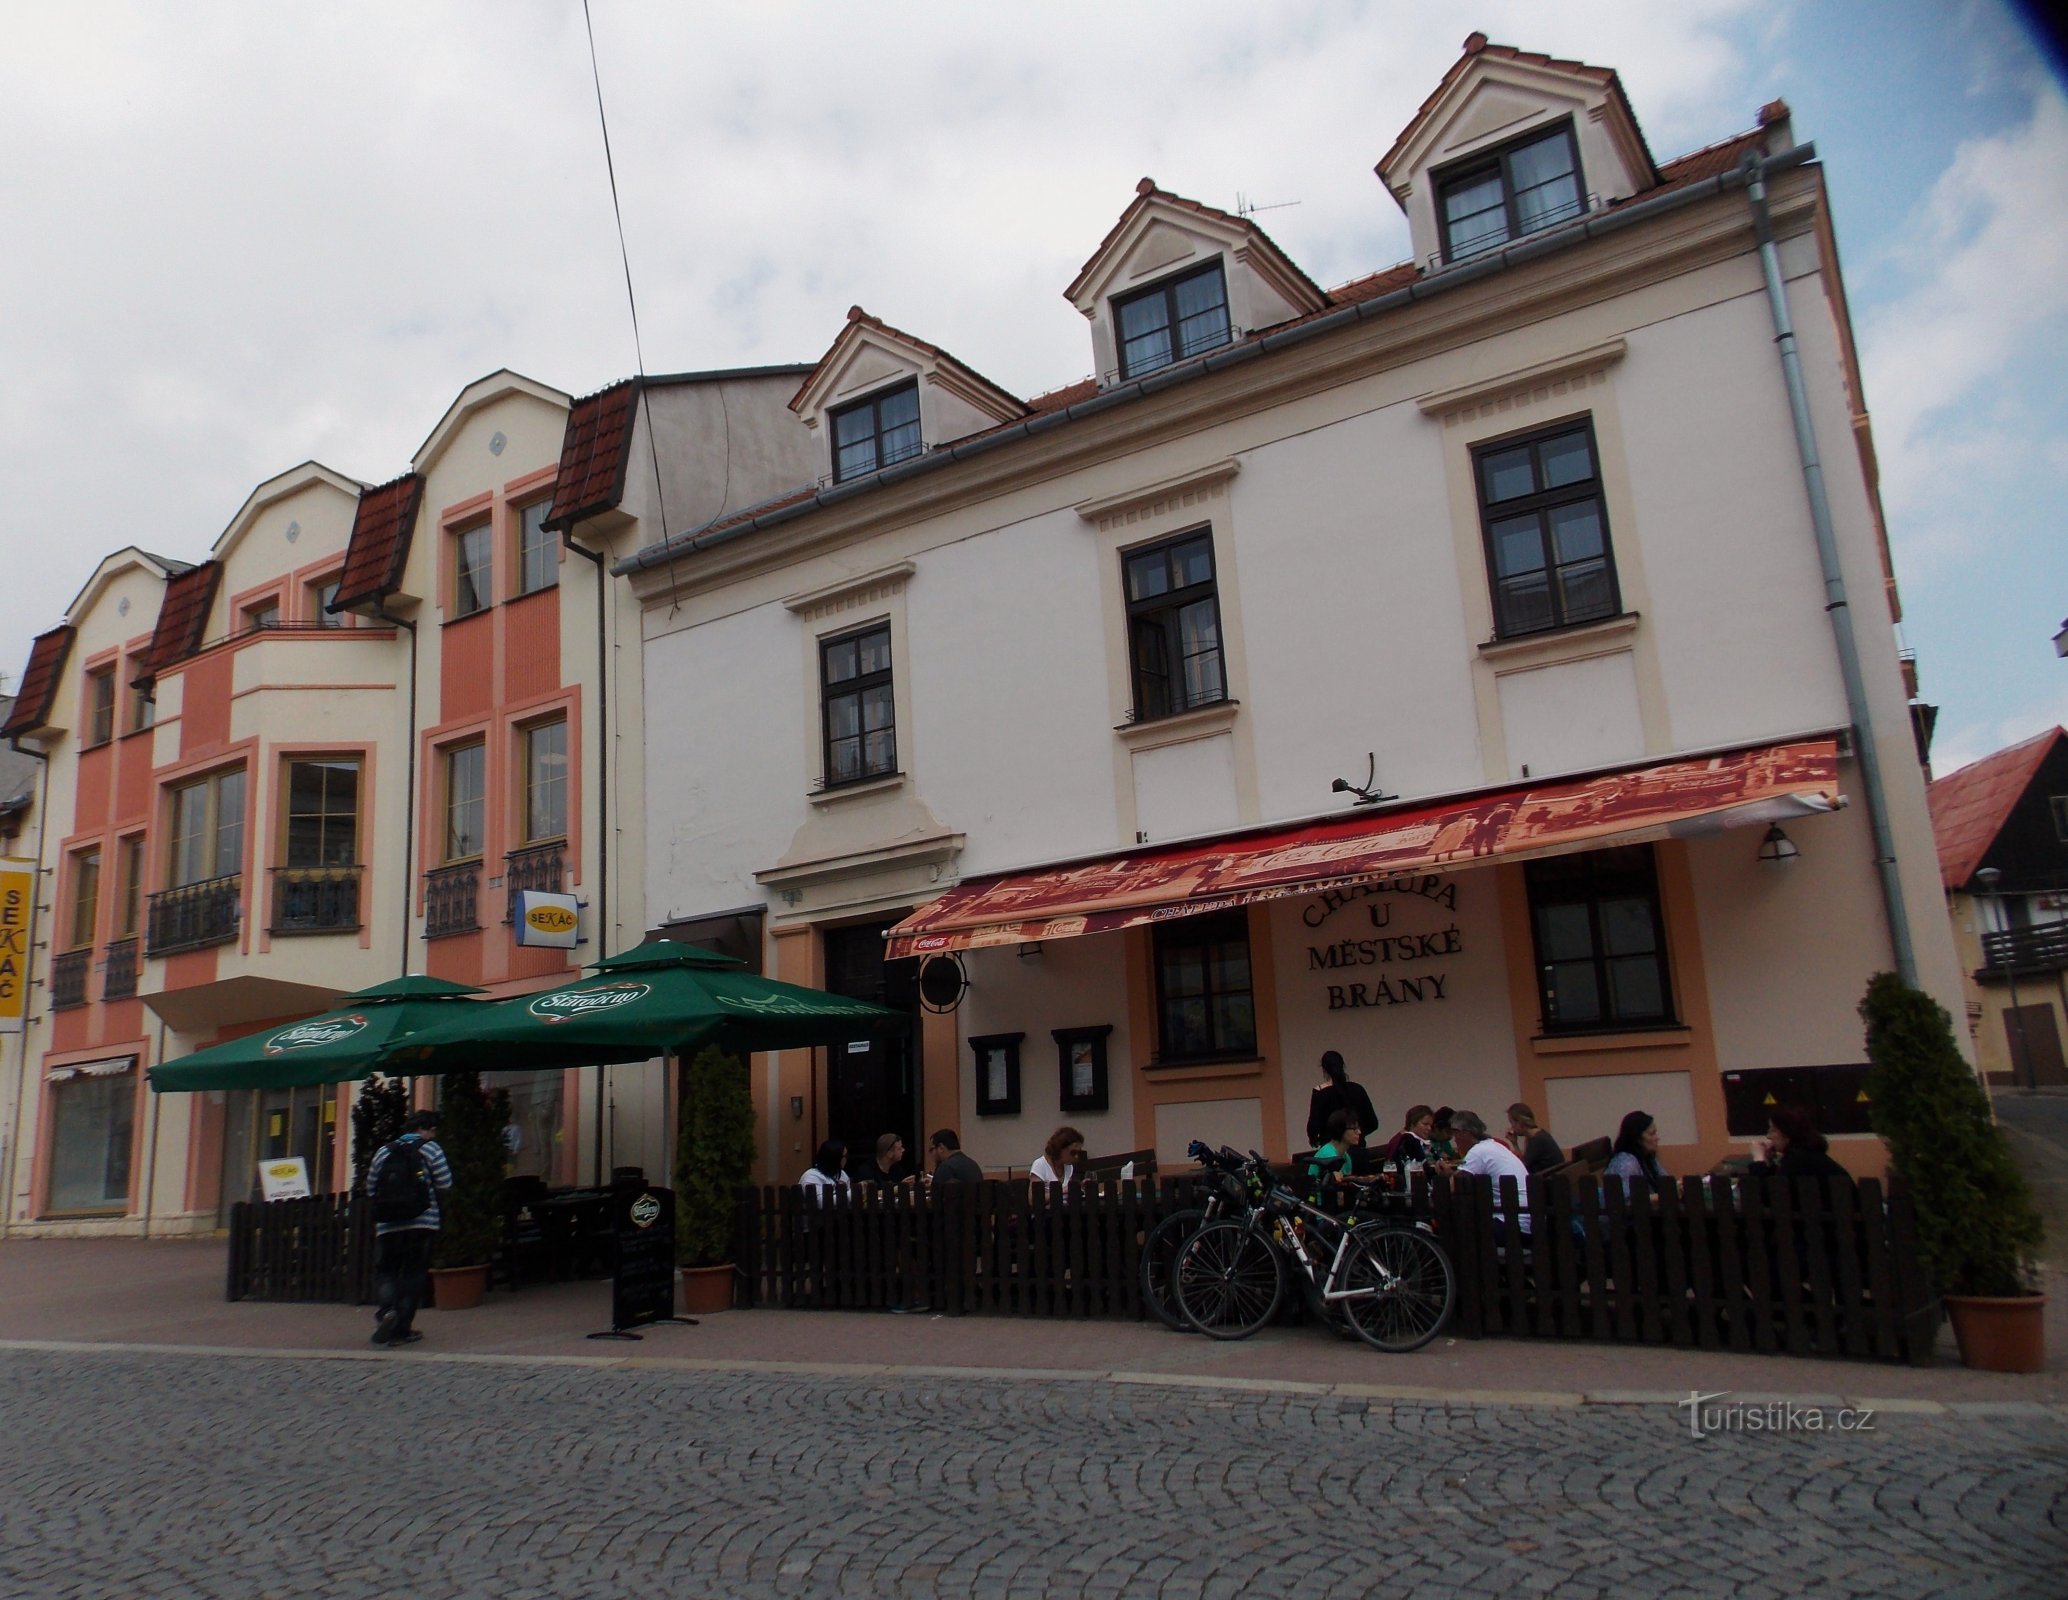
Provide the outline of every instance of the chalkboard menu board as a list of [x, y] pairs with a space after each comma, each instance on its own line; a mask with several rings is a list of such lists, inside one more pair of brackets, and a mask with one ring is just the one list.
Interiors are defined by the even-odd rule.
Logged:
[[670, 1318], [674, 1311], [676, 1206], [672, 1189], [625, 1184], [612, 1192], [615, 1251], [612, 1298], [612, 1323], [616, 1331]]

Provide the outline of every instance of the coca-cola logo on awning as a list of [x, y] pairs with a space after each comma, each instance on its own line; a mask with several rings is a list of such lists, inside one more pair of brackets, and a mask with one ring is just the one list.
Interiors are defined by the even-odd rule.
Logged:
[[262, 1047], [268, 1055], [341, 1043], [364, 1030], [368, 1020], [362, 1015], [320, 1019], [301, 1023], [270, 1036]]
[[562, 1023], [577, 1017], [617, 1008], [635, 1002], [651, 993], [651, 985], [635, 982], [619, 982], [579, 990], [550, 993], [533, 1000], [526, 1009], [547, 1024]]

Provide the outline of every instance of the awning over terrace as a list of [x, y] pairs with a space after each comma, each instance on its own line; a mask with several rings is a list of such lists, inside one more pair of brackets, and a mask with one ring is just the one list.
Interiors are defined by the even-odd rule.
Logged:
[[1403, 809], [1364, 809], [1326, 819], [1115, 855], [1061, 867], [968, 880], [914, 912], [888, 934], [887, 958], [1063, 938], [1110, 931], [1232, 907], [1400, 877], [1772, 823], [1840, 808], [1835, 740], [1818, 739], [1749, 748], [1709, 757], [1512, 787]]

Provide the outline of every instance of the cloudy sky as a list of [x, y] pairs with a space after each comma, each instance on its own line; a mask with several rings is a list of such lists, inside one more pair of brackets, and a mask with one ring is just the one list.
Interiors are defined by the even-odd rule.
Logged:
[[[2000, 0], [1482, 0], [1467, 9], [1412, 0], [995, 5], [591, 2], [649, 370], [816, 360], [852, 302], [947, 347], [1009, 389], [1032, 394], [1086, 374], [1089, 341], [1060, 293], [1143, 177], [1229, 209], [1242, 197], [1311, 277], [1330, 285], [1404, 258], [1407, 230], [1370, 169], [1476, 26], [1503, 42], [1618, 67], [1656, 154], [1665, 159], [1747, 127], [1758, 104], [1784, 95], [1827, 164], [1879, 445], [1907, 629], [1941, 716], [1940, 772], [2068, 717], [2068, 668], [2049, 643], [2068, 606], [2068, 112], [2058, 80]], [[465, 383], [504, 365], [578, 394], [636, 370], [579, 0], [317, 5], [238, 0], [176, 5], [74, 2], [0, 7], [0, 491], [8, 508], [0, 596], [0, 674], [18, 674], [32, 635], [58, 620], [102, 553], [129, 543], [200, 560], [256, 483], [312, 457], [363, 481], [394, 476]]]

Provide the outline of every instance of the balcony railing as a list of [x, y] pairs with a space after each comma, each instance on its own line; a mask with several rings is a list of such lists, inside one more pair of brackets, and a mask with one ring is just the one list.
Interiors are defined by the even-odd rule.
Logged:
[[228, 875], [163, 891], [149, 896], [145, 953], [154, 956], [227, 942], [237, 937], [241, 910], [242, 875]]
[[2068, 969], [2068, 921], [1986, 932], [1982, 937], [1983, 968], [1975, 975], [1979, 978], [2000, 978], [2008, 972], [2041, 972]]
[[52, 961], [51, 1004], [54, 1010], [74, 1009], [87, 1004], [88, 977], [92, 955], [91, 949], [81, 949], [59, 953]]
[[428, 940], [479, 930], [478, 897], [481, 868], [478, 861], [431, 869], [425, 873], [426, 919], [424, 937]]
[[360, 865], [272, 868], [272, 909], [270, 930], [275, 936], [355, 931], [360, 927]]
[[106, 948], [103, 972], [102, 1000], [106, 1001], [132, 997], [137, 993], [139, 961], [139, 941], [133, 936], [112, 943]]
[[556, 841], [510, 852], [505, 855], [505, 885], [508, 892], [504, 922], [514, 923], [517, 893], [526, 890], [556, 893], [564, 892], [566, 849], [564, 842]]

